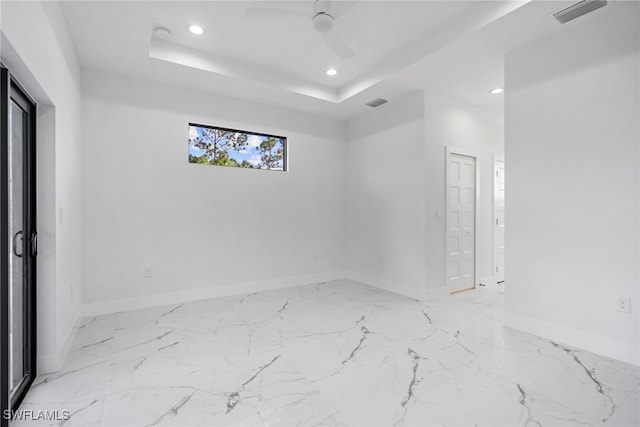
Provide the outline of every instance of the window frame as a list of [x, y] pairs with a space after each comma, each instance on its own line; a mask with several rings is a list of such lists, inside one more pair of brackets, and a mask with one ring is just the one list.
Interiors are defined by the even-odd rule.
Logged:
[[[278, 169], [244, 168], [234, 166], [214, 165], [212, 166], [218, 166], [241, 169], [272, 171], [283, 172], [287, 173], [289, 169], [288, 160], [289, 157], [288, 152], [288, 138], [284, 136], [259, 132], [236, 129], [218, 126], [201, 124], [193, 122], [189, 122], [188, 125], [190, 128], [191, 126], [217, 130], [240, 133], [251, 135], [255, 135], [260, 137], [275, 138], [282, 141], [283, 149], [283, 157], [282, 162], [283, 166], [282, 170]], [[191, 141], [189, 138], [189, 145]]]

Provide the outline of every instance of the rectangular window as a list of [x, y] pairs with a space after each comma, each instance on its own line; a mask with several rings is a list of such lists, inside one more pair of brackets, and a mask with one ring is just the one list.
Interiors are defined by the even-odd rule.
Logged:
[[277, 136], [189, 123], [189, 151], [188, 155], [189, 163], [235, 167], [253, 169], [286, 171], [287, 137]]

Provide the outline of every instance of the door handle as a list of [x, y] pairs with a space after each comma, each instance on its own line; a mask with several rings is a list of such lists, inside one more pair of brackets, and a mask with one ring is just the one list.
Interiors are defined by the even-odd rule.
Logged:
[[23, 240], [23, 231], [21, 230], [16, 233], [13, 237], [12, 244], [13, 254], [17, 257], [23, 257], [23, 253], [18, 253], [17, 250], [18, 248], [17, 243], [17, 239], [20, 235], [20, 239]]
[[37, 256], [38, 252], [38, 250], [37, 231], [32, 231], [31, 233], [30, 240], [31, 256], [33, 257]]

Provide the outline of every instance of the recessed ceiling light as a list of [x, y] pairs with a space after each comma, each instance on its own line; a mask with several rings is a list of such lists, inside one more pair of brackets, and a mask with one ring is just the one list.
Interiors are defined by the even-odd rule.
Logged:
[[504, 89], [501, 87], [497, 87], [499, 88], [495, 88], [490, 91], [491, 94], [499, 94], [504, 92]]
[[200, 35], [204, 34], [204, 30], [201, 26], [193, 24], [191, 25], [189, 25], [188, 28], [190, 32], [196, 35]]
[[335, 69], [328, 69], [326, 72], [326, 74], [330, 76], [334, 76], [337, 75], [337, 70]]

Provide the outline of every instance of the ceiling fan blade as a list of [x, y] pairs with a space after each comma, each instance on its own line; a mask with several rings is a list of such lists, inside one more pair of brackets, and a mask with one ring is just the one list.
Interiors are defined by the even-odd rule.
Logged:
[[359, 1], [344, 1], [336, 0], [332, 2], [330, 10], [328, 13], [332, 16], [337, 19], [349, 12], [353, 7], [359, 3]]
[[247, 8], [244, 12], [246, 17], [251, 19], [274, 18], [309, 18], [309, 13], [297, 10], [284, 9], [272, 8]]
[[339, 57], [346, 60], [355, 57], [355, 52], [335, 31], [323, 32], [323, 36], [326, 42], [333, 52]]

